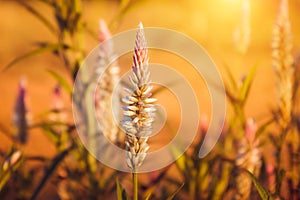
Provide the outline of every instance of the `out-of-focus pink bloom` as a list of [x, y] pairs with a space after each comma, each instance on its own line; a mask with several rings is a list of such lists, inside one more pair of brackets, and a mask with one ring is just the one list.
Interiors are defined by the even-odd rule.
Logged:
[[113, 43], [108, 39], [111, 39], [111, 34], [108, 27], [107, 26], [106, 22], [102, 19], [100, 19], [99, 22], [99, 42], [103, 44], [100, 47], [100, 61], [102, 60], [103, 63], [103, 59], [108, 59], [106, 58], [112, 59], [113, 53]]
[[245, 131], [245, 136], [248, 140], [250, 144], [254, 144], [253, 143], [255, 139], [255, 136], [258, 128], [256, 123], [254, 119], [252, 118], [248, 118], [246, 122]]
[[201, 133], [206, 133], [208, 129], [209, 125], [209, 120], [207, 114], [205, 114], [205, 113], [201, 115], [200, 120], [200, 129]]
[[276, 180], [274, 179], [276, 179], [275, 172], [275, 168], [273, 164], [269, 163], [267, 163], [266, 166], [266, 172], [268, 176], [268, 180], [269, 190], [272, 192], [274, 192]]
[[28, 106], [28, 100], [26, 86], [26, 82], [25, 78], [21, 78], [19, 84], [18, 92], [15, 104], [13, 116], [13, 122], [16, 127], [18, 132], [17, 136], [19, 141], [24, 144], [27, 140], [28, 134], [28, 126], [30, 122], [31, 118], [31, 117]]
[[62, 110], [64, 107], [64, 103], [62, 98], [61, 87], [58, 83], [54, 88], [51, 101], [51, 108], [53, 111], [57, 111], [57, 112]]
[[100, 43], [101, 43], [106, 40], [110, 38], [111, 38], [111, 34], [107, 26], [106, 22], [102, 19], [100, 19], [99, 22], [99, 39]]
[[152, 184], [153, 183], [159, 178], [161, 172], [157, 171], [154, 171], [149, 173], [149, 178]]
[[[54, 89], [52, 93], [51, 102], [50, 101], [51, 110], [54, 112], [49, 115], [49, 119], [55, 122], [59, 122], [63, 123], [66, 122], [67, 116], [67, 114], [65, 110], [65, 106], [62, 94], [61, 87], [59, 84], [57, 84]], [[61, 132], [65, 129], [63, 127], [59, 126], [55, 129], [57, 129], [57, 131]]]

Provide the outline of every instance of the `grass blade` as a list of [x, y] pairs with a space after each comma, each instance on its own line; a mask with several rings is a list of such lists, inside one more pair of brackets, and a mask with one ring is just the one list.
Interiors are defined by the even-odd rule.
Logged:
[[180, 187], [175, 190], [167, 199], [168, 200], [172, 200], [183, 187], [184, 185], [184, 183], [182, 183]]
[[118, 179], [116, 179], [117, 187], [117, 199], [120, 200], [130, 200], [130, 199], [125, 190], [121, 184]]
[[240, 90], [240, 98], [242, 102], [245, 102], [248, 96], [253, 80], [256, 72], [257, 67], [258, 66], [254, 65], [246, 77]]
[[51, 70], [47, 70], [48, 73], [56, 79], [56, 80], [61, 86], [62, 87], [69, 93], [67, 94], [72, 94], [72, 88], [68, 82], [63, 77], [57, 73]]
[[230, 69], [229, 70], [229, 66], [225, 63], [224, 64], [224, 68], [225, 66], [226, 73], [228, 76], [230, 84], [230, 88], [234, 89], [232, 90], [237, 90], [238, 88], [238, 86], [234, 77]]
[[7, 65], [6, 65], [2, 71], [5, 71], [9, 69], [9, 68], [23, 60], [36, 55], [46, 52], [55, 52], [65, 48], [67, 48], [67, 46], [62, 44], [47, 44], [37, 49], [33, 50], [18, 57], [14, 59]]
[[55, 32], [56, 32], [54, 27], [49, 21], [49, 20], [42, 15], [35, 9], [31, 6], [26, 3], [24, 2], [26, 1], [16, 1], [22, 6], [29, 12], [45, 25], [51, 32], [55, 34]]
[[51, 175], [52, 175], [56, 168], [64, 159], [74, 147], [72, 146], [67, 149], [59, 153], [52, 161], [52, 162], [45, 172], [44, 176], [43, 177], [39, 183], [36, 189], [30, 199], [32, 200], [36, 199], [39, 193], [49, 179]]
[[261, 185], [253, 174], [247, 170], [244, 171], [250, 176], [250, 177], [260, 196], [262, 199], [263, 200], [273, 200], [273, 198], [269, 192]]

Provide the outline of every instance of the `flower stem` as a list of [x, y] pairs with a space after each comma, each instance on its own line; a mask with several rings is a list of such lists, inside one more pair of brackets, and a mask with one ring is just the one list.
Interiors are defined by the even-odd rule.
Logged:
[[138, 174], [134, 172], [132, 173], [133, 177], [133, 200], [138, 200]]

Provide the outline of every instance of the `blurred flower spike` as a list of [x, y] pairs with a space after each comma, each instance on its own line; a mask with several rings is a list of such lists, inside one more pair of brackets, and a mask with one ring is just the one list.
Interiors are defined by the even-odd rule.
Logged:
[[27, 143], [28, 133], [28, 125], [30, 124], [31, 120], [31, 114], [29, 110], [27, 92], [27, 83], [25, 78], [21, 78], [19, 82], [17, 96], [14, 108], [13, 118], [13, 122], [17, 130], [17, 137], [19, 141], [23, 144]]

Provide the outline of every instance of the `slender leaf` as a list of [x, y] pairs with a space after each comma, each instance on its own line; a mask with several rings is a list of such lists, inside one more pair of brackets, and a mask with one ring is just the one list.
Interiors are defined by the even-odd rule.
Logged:
[[172, 200], [183, 187], [184, 185], [184, 183], [182, 183], [180, 187], [175, 190], [167, 199], [168, 200]]
[[[186, 160], [188, 159], [186, 155], [184, 154], [182, 155], [177, 159], [175, 163], [177, 167], [181, 172], [185, 172], [186, 170]], [[169, 147], [171, 147], [170, 149], [171, 153], [175, 159], [176, 158], [177, 158], [180, 153], [180, 152], [177, 148], [172, 145]]]
[[269, 192], [263, 187], [252, 173], [247, 170], [245, 170], [250, 177], [259, 194], [262, 199], [263, 200], [273, 200], [273, 198]]
[[130, 200], [129, 196], [128, 195], [125, 190], [121, 184], [118, 179], [116, 179], [117, 187], [117, 199], [120, 200]]
[[144, 200], [149, 200], [153, 193], [155, 189], [155, 186], [154, 186], [150, 187], [150, 188], [146, 190], [144, 197]]
[[47, 70], [48, 73], [53, 76], [60, 85], [70, 94], [72, 94], [72, 88], [68, 82], [63, 77], [57, 73], [51, 70]]
[[266, 132], [265, 131], [274, 121], [273, 117], [271, 118], [261, 125], [256, 132], [255, 138], [261, 137], [259, 136], [263, 134], [262, 133]]
[[20, 56], [14, 59], [7, 65], [6, 65], [2, 71], [5, 71], [14, 65], [18, 63], [23, 60], [36, 55], [47, 52], [55, 52], [65, 48], [67, 48], [67, 46], [63, 44], [46, 44], [46, 45], [39, 48], [31, 51]]
[[229, 66], [225, 63], [224, 62], [224, 66], [230, 82], [230, 87], [235, 90], [239, 89], [238, 88], [238, 84], [237, 86], [236, 80], [235, 80], [233, 75], [229, 68]]
[[152, 194], [150, 191], [149, 194], [148, 192], [145, 198], [145, 200], [149, 200]]
[[26, 1], [16, 1], [22, 6], [34, 16], [39, 20], [53, 33], [55, 33], [55, 29], [54, 27], [47, 18], [46, 18], [39, 12], [31, 6], [28, 4], [24, 2]]
[[239, 95], [242, 102], [245, 102], [247, 98], [255, 75], [257, 67], [258, 66], [254, 65], [246, 77], [240, 90], [240, 94]]
[[36, 189], [30, 199], [32, 200], [36, 199], [41, 190], [49, 179], [51, 175], [52, 175], [56, 168], [64, 159], [74, 147], [72, 146], [61, 152], [56, 156], [55, 157], [52, 161], [50, 165], [46, 170], [44, 175], [38, 185]]
[[12, 161], [14, 154], [18, 152], [12, 147], [10, 151], [7, 156], [5, 156], [0, 166], [0, 191], [1, 191], [11, 176], [13, 172], [15, 172], [20, 166], [24, 161], [24, 160], [21, 154], [18, 155], [21, 155], [17, 158], [14, 159], [18, 159], [13, 161]]

